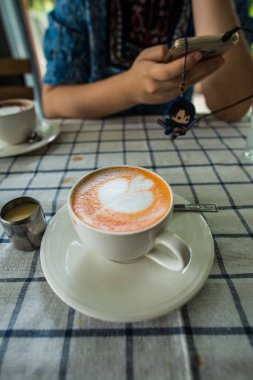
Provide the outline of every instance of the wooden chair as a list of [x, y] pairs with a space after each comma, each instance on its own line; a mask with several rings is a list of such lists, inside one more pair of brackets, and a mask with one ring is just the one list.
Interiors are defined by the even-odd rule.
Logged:
[[[0, 58], [0, 77], [22, 77], [22, 83], [24, 83], [24, 75], [31, 73], [31, 64], [29, 59], [24, 59], [4, 58]], [[6, 85], [0, 86], [0, 100], [10, 99], [17, 98], [25, 98], [32, 99], [34, 98], [33, 89], [32, 87], [28, 87], [24, 85]]]

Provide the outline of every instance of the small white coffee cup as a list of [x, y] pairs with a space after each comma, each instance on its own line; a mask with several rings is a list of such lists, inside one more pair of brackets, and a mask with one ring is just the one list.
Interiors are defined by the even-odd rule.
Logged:
[[0, 101], [0, 141], [1, 141], [7, 144], [13, 145], [25, 142], [29, 137], [36, 126], [36, 114], [34, 105], [33, 101], [28, 100], [24, 99], [13, 99], [9, 100]]
[[[141, 167], [123, 165], [100, 168], [83, 177], [72, 187], [67, 201], [68, 211], [74, 227], [84, 246], [94, 253], [99, 254], [110, 260], [120, 263], [130, 263], [144, 256], [171, 270], [180, 271], [184, 270], [190, 261], [191, 255], [188, 247], [179, 237], [167, 229], [173, 210], [173, 193], [171, 188], [159, 175]], [[144, 222], [142, 221], [150, 218], [151, 222], [143, 228], [136, 228]], [[131, 226], [125, 229], [122, 219], [130, 220]], [[134, 171], [134, 179], [129, 179], [128, 172]], [[163, 200], [158, 199], [157, 194], [162, 194]], [[150, 214], [141, 208], [146, 206]], [[119, 199], [123, 193], [123, 202]], [[104, 224], [99, 225], [100, 218]], [[150, 216], [142, 216], [143, 212]], [[119, 221], [120, 226], [114, 221]], [[168, 204], [164, 201], [168, 200]]]

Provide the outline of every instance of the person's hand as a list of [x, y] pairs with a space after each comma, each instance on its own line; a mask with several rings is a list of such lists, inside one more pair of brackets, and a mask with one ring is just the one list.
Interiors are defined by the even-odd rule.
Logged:
[[[126, 84], [128, 88], [131, 99], [138, 104], [156, 104], [165, 102], [177, 97], [180, 93], [180, 85], [184, 68], [185, 58], [183, 57], [172, 62], [164, 63], [165, 58], [168, 53], [168, 48], [165, 44], [149, 48], [143, 50], [136, 59], [130, 69], [126, 72], [127, 78]], [[195, 84], [214, 72], [223, 65], [224, 60], [221, 56], [201, 61], [201, 53], [196, 51], [187, 55], [186, 74], [186, 85], [185, 89]]]

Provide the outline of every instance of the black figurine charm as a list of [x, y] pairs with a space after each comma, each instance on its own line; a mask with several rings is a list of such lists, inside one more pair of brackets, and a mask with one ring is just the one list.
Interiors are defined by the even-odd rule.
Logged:
[[167, 135], [171, 135], [171, 139], [174, 139], [180, 135], [185, 135], [187, 131], [191, 128], [191, 124], [195, 116], [196, 111], [194, 105], [190, 102], [184, 98], [180, 97], [172, 103], [167, 112], [168, 116], [169, 117], [165, 116], [164, 120], [160, 119], [157, 120], [158, 124], [162, 126], [166, 130], [163, 132]]

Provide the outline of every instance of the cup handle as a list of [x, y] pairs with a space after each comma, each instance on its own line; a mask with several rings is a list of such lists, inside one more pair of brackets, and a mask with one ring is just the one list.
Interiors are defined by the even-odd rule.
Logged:
[[190, 261], [191, 257], [191, 253], [189, 248], [181, 238], [170, 231], [166, 230], [158, 235], [155, 240], [154, 246], [159, 246], [160, 249], [154, 252], [150, 251], [146, 256], [147, 257], [158, 264], [168, 269], [175, 271], [182, 271], [186, 268]]

